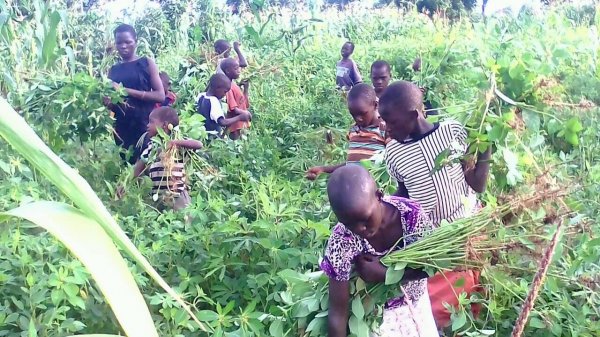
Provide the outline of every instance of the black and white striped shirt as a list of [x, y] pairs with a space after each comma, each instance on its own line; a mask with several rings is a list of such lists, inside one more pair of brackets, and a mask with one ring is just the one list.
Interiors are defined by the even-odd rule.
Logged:
[[476, 206], [477, 202], [475, 191], [467, 184], [461, 163], [449, 164], [435, 171], [435, 160], [443, 151], [448, 150], [450, 157], [462, 156], [467, 150], [466, 138], [467, 134], [463, 126], [455, 121], [447, 121], [434, 125], [433, 129], [418, 139], [413, 139], [401, 142], [393, 140], [387, 144], [385, 158], [389, 174], [399, 182], [403, 182], [407, 189], [410, 198], [419, 202], [424, 210], [429, 214], [433, 222], [437, 227], [443, 219], [449, 222], [471, 215]]

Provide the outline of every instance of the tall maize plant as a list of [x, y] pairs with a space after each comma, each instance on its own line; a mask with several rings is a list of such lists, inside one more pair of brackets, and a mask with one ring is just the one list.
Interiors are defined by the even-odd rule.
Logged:
[[[158, 336], [145, 303], [133, 279], [116, 247], [122, 250], [148, 273], [150, 277], [181, 305], [202, 330], [208, 330], [196, 317], [186, 303], [163, 279], [139, 251], [114, 219], [88, 183], [77, 172], [58, 157], [38, 136], [25, 121], [8, 103], [5, 99], [0, 98], [0, 136], [28, 161], [36, 169], [55, 185], [59, 190], [75, 204], [77, 208], [58, 203], [36, 203], [6, 212], [0, 220], [4, 219], [8, 216], [17, 216], [31, 221], [45, 228], [65, 244], [88, 268], [117, 316], [120, 324], [128, 336], [137, 337], [147, 337]], [[113, 270], [113, 261], [120, 277], [126, 286], [119, 288], [119, 282], [110, 281], [113, 275], [104, 275], [108, 265]]]

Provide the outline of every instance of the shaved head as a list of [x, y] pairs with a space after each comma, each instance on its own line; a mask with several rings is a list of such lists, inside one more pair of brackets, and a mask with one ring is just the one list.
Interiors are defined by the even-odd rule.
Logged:
[[379, 101], [380, 107], [380, 114], [384, 119], [396, 109], [390, 109], [390, 107], [402, 107], [402, 109], [396, 111], [421, 111], [423, 108], [423, 94], [419, 87], [413, 83], [406, 81], [398, 81], [393, 83], [386, 88]]
[[237, 66], [239, 66], [239, 64], [237, 60], [232, 58], [225, 58], [227, 59], [223, 59], [220, 64], [221, 69], [225, 72], [229, 71], [228, 70]]
[[364, 167], [354, 164], [349, 164], [335, 170], [331, 175], [328, 182], [327, 190], [331, 208], [340, 220], [347, 215], [352, 215], [362, 212], [371, 206], [371, 203], [376, 202], [377, 192], [377, 187], [375, 182], [371, 175]]

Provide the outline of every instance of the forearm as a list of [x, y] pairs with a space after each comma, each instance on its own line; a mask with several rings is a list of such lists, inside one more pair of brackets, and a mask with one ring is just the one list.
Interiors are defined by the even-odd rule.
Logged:
[[332, 173], [339, 168], [345, 166], [345, 163], [342, 164], [326, 166], [321, 166], [323, 172], [330, 174]]
[[172, 143], [175, 146], [180, 147], [186, 149], [194, 150], [198, 150], [202, 148], [203, 146], [202, 142], [195, 140], [173, 140]]
[[241, 116], [243, 115], [237, 115], [237, 116], [230, 118], [222, 118], [219, 123], [222, 127], [226, 127], [231, 125], [241, 120]]
[[134, 167], [134, 171], [133, 174], [135, 178], [140, 177], [145, 170], [146, 169], [146, 165], [140, 160], [138, 160], [135, 165]]
[[130, 97], [136, 98], [141, 100], [154, 102], [158, 103], [162, 103], [165, 99], [165, 95], [163, 90], [163, 92], [159, 91], [142, 91], [134, 89], [126, 88], [125, 89], [125, 90]]
[[248, 66], [248, 64], [243, 54], [240, 49], [236, 49], [235, 51], [238, 57], [238, 62], [240, 67], [244, 68]]
[[486, 151], [479, 153], [476, 163], [472, 170], [468, 171], [465, 177], [470, 186], [478, 193], [482, 193], [485, 191], [487, 183], [489, 173], [491, 156], [491, 145]]
[[345, 315], [342, 313], [330, 312], [328, 316], [328, 337], [347, 337], [347, 327], [348, 321], [347, 312]]
[[248, 113], [248, 111], [235, 107], [232, 111], [235, 115], [239, 115], [244, 113]]

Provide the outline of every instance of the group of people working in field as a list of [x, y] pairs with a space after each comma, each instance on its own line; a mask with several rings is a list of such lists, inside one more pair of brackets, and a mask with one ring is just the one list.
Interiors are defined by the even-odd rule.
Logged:
[[[330, 173], [327, 191], [331, 207], [340, 222], [333, 228], [320, 267], [330, 278], [328, 321], [329, 336], [346, 336], [349, 311], [351, 270], [355, 270], [362, 279], [368, 282], [385, 282], [386, 268], [379, 259], [392, 250], [400, 249], [426, 236], [444, 221], [451, 222], [474, 214], [480, 207], [476, 194], [485, 191], [489, 170], [490, 150], [478, 154], [475, 163], [457, 162], [436, 169], [437, 157], [446, 150], [454, 159], [468, 154], [467, 132], [460, 123], [450, 120], [432, 124], [426, 118], [430, 110], [425, 108], [424, 91], [416, 85], [406, 81], [390, 82], [392, 76], [390, 64], [380, 60], [371, 65], [372, 86], [363, 83], [356, 63], [350, 58], [355, 46], [348, 41], [341, 49], [342, 60], [337, 63], [336, 79], [338, 87], [347, 90], [347, 107], [354, 121], [347, 134], [349, 145], [345, 163], [311, 167], [305, 177], [312, 180], [322, 173]], [[450, 323], [450, 312], [446, 306], [458, 307], [460, 293], [470, 294], [479, 290], [479, 275], [473, 271], [457, 271], [437, 274], [430, 278], [422, 270], [406, 269], [403, 278], [403, 295], [386, 302], [382, 323], [375, 335], [379, 336], [424, 337], [436, 336]], [[383, 152], [388, 171], [398, 184], [397, 192], [389, 197], [382, 193], [369, 173], [359, 162], [372, 159]], [[418, 71], [420, 60], [416, 60], [414, 70]], [[480, 308], [473, 306], [474, 314]]]
[[[436, 160], [441, 152], [448, 151], [452, 157], [461, 157], [469, 151], [466, 131], [460, 123], [448, 120], [434, 124], [427, 120], [423, 90], [411, 82], [400, 81], [390, 84], [392, 76], [390, 64], [380, 60], [373, 63], [370, 70], [372, 85], [363, 83], [358, 67], [351, 57], [355, 46], [349, 42], [341, 48], [342, 59], [336, 64], [336, 81], [339, 88], [347, 92], [346, 99], [348, 110], [354, 121], [348, 132], [348, 154], [345, 162], [312, 167], [306, 173], [306, 178], [312, 180], [325, 173], [330, 174], [327, 191], [331, 207], [339, 222], [333, 227], [320, 267], [330, 278], [328, 325], [329, 336], [347, 336], [351, 272], [355, 270], [362, 279], [368, 282], [385, 282], [386, 267], [378, 259], [392, 250], [400, 249], [426, 236], [444, 221], [451, 222], [475, 213], [480, 206], [475, 193], [484, 191], [489, 171], [490, 150], [478, 154], [475, 162], [471, 164], [455, 162], [436, 169]], [[177, 97], [170, 92], [170, 80], [151, 59], [136, 55], [136, 33], [130, 25], [120, 25], [115, 31], [115, 42], [122, 61], [110, 69], [109, 78], [126, 91], [125, 102], [117, 104], [105, 103], [115, 114], [115, 142], [124, 148], [133, 150], [128, 161], [133, 164], [135, 177], [147, 173], [153, 181], [153, 194], [163, 193], [169, 196], [167, 206], [176, 210], [184, 208], [191, 202], [185, 179], [184, 162], [165, 165], [159, 154], [174, 149], [198, 150], [204, 145], [200, 141], [187, 139], [172, 140], [151, 160], [150, 153], [156, 153], [155, 144], [149, 140], [162, 130], [168, 136], [179, 123], [177, 111], [170, 107]], [[402, 279], [403, 295], [386, 302], [382, 324], [374, 335], [396, 337], [435, 337], [449, 323], [450, 313], [446, 305], [457, 307], [459, 295], [464, 292], [468, 294], [478, 290], [478, 274], [472, 271], [461, 271], [441, 273], [429, 278], [423, 271], [407, 269]], [[239, 138], [241, 131], [249, 127], [252, 116], [249, 111], [248, 82], [234, 83], [240, 76], [240, 67], [248, 66], [237, 42], [233, 45], [238, 59], [229, 57], [231, 47], [227, 41], [220, 40], [215, 43], [215, 51], [220, 57], [215, 74], [211, 76], [206, 91], [196, 97], [197, 112], [205, 117], [205, 128], [213, 137]], [[398, 184], [397, 193], [388, 197], [380, 191], [371, 175], [359, 163], [383, 152], [387, 169]], [[224, 97], [227, 104], [226, 112], [220, 104]]]
[[[123, 23], [114, 30], [115, 44], [121, 61], [110, 68], [108, 76], [113, 82], [114, 88], [125, 90], [126, 96], [122, 103], [114, 104], [106, 97], [104, 103], [113, 113], [115, 119], [114, 136], [116, 144], [122, 147], [121, 158], [134, 166], [134, 176], [149, 175], [153, 183], [153, 195], [158, 196], [158, 208], [183, 209], [189, 205], [191, 200], [187, 186], [184, 165], [180, 160], [168, 163], [163, 160], [167, 151], [172, 149], [197, 150], [204, 146], [200, 141], [188, 139], [172, 140], [167, 144], [167, 149], [157, 149], [152, 140], [161, 130], [168, 136], [179, 124], [178, 112], [171, 107], [178, 97], [171, 91], [171, 80], [165, 72], [159, 72], [157, 65], [151, 58], [137, 56], [137, 35], [133, 27]], [[205, 128], [211, 139], [227, 135], [234, 140], [240, 137], [242, 130], [249, 128], [252, 116], [249, 110], [248, 81], [241, 81], [239, 85], [234, 81], [239, 79], [241, 73], [240, 68], [248, 66], [245, 58], [241, 51], [239, 43], [235, 42], [233, 48], [237, 55], [237, 59], [230, 57], [231, 47], [228, 41], [218, 40], [214, 45], [218, 58], [216, 74], [211, 76], [206, 91], [199, 94], [196, 100], [197, 112], [205, 118]], [[122, 196], [124, 189], [119, 186], [118, 195]], [[226, 99], [226, 110], [221, 103], [222, 99]]]

